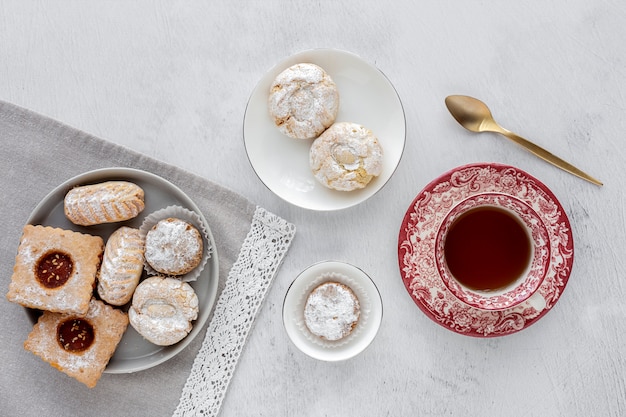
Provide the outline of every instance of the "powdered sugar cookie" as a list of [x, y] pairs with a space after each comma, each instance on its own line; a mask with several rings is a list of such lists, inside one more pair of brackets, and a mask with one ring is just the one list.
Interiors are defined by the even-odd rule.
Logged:
[[193, 288], [187, 283], [174, 278], [156, 276], [145, 279], [138, 285], [133, 296], [132, 304], [128, 312], [130, 323], [135, 330], [149, 341], [157, 345], [168, 346], [176, 343], [186, 337], [192, 328], [192, 321], [196, 319], [198, 314], [198, 298]]
[[178, 218], [170, 217], [160, 221], [147, 232], [145, 243], [145, 260], [155, 271], [168, 275], [182, 275], [187, 273], [197, 267], [202, 259], [203, 251], [203, 242], [202, 237], [198, 229], [190, 223]]
[[325, 282], [314, 289], [309, 295], [305, 305], [304, 316], [305, 324], [311, 333], [326, 340], [334, 341], [339, 340], [349, 335], [357, 324], [360, 314], [360, 304], [358, 299], [350, 288], [343, 284], [336, 282]]
[[310, 149], [310, 167], [317, 180], [329, 188], [341, 191], [350, 191], [363, 188], [375, 177], [382, 173], [383, 150], [377, 138], [372, 131], [358, 124], [345, 122], [334, 124], [314, 141]]
[[310, 139], [318, 136], [335, 121], [339, 107], [339, 94], [336, 85], [329, 75], [319, 66], [308, 63], [300, 63], [287, 68], [276, 77], [271, 87], [268, 103], [270, 114], [279, 130], [287, 136], [298, 139]]

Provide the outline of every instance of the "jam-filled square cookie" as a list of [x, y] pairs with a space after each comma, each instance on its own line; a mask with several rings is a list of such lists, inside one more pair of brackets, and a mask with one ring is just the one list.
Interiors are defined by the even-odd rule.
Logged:
[[94, 298], [90, 302], [89, 309], [86, 315], [63, 314], [44, 311], [35, 325], [24, 344], [24, 348], [36, 355], [55, 368], [59, 370], [92, 388], [96, 385], [121, 339], [128, 325], [128, 318], [127, 314]]
[[96, 275], [100, 265], [104, 248], [103, 238], [63, 229], [41, 226], [25, 225], [21, 237], [7, 299], [26, 307], [62, 313], [85, 314], [89, 307], [89, 303], [92, 298]]

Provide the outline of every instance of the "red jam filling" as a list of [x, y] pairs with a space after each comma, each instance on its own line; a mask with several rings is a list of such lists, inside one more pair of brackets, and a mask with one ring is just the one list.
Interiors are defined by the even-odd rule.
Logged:
[[95, 336], [93, 327], [87, 320], [79, 318], [70, 318], [59, 324], [57, 331], [57, 338], [59, 343], [63, 349], [69, 352], [81, 352], [89, 348], [93, 344]]
[[51, 289], [61, 287], [67, 282], [71, 275], [73, 270], [73, 263], [71, 258], [69, 255], [56, 251], [54, 252], [49, 252], [41, 258], [39, 260], [35, 270], [38, 282], [45, 287]]

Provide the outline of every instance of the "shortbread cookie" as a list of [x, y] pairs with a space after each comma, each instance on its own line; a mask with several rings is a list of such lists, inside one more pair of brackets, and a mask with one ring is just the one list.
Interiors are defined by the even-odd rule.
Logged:
[[335, 121], [339, 107], [339, 93], [336, 85], [329, 75], [319, 66], [308, 63], [302, 63], [291, 66], [279, 74], [275, 79], [271, 87], [268, 103], [270, 114], [279, 130], [287, 136], [298, 139], [307, 139], [317, 137]]
[[203, 251], [203, 242], [202, 237], [197, 228], [190, 223], [181, 219], [170, 217], [160, 221], [147, 232], [145, 246], [145, 260], [156, 271], [166, 275], [182, 275], [187, 273], [197, 267], [202, 259]]
[[358, 299], [352, 290], [346, 285], [336, 282], [326, 282], [316, 287], [309, 295], [305, 304], [304, 317], [305, 323], [310, 332], [324, 340], [334, 341], [342, 339], [350, 334], [358, 322], [360, 315], [360, 304]]
[[128, 325], [128, 319], [127, 314], [96, 299], [92, 299], [87, 313], [83, 316], [48, 312], [43, 312], [24, 344], [24, 348], [36, 355], [55, 368], [76, 379], [91, 388], [95, 386], [100, 378], [122, 337]]
[[89, 302], [92, 297], [97, 272], [101, 262], [104, 245], [103, 238], [57, 228], [40, 226], [26, 225], [18, 247], [16, 259], [7, 299], [26, 307], [63, 313], [85, 314], [89, 307]]
[[146, 279], [139, 284], [135, 291], [129, 313], [130, 322], [133, 328], [147, 340], [157, 345], [166, 346], [174, 344], [183, 339], [192, 329], [192, 321], [196, 320], [198, 313], [198, 298], [193, 288], [187, 283], [174, 278], [155, 276]]
[[111, 234], [106, 244], [102, 263], [98, 277], [97, 291], [100, 298], [112, 305], [120, 306], [128, 303], [131, 299], [134, 291], [139, 282], [143, 270], [144, 260], [144, 239], [138, 229], [122, 226]]
[[85, 226], [106, 223], [119, 222], [135, 218], [144, 208], [144, 192], [142, 188], [133, 183], [125, 181], [110, 181], [97, 184], [75, 187], [66, 194], [64, 201], [64, 211], [67, 218], [74, 224]]
[[383, 162], [383, 150], [376, 136], [369, 129], [354, 123], [343, 122], [334, 124], [329, 128], [318, 138], [314, 141], [310, 149], [310, 167], [316, 179], [326, 187], [341, 191], [350, 191], [363, 188], [375, 177], [381, 175]]

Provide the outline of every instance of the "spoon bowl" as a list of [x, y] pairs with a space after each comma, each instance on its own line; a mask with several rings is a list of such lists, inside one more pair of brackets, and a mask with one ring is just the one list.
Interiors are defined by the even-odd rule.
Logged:
[[452, 95], [445, 98], [445, 103], [451, 114], [458, 123], [468, 130], [476, 133], [487, 132], [492, 132], [501, 134], [529, 151], [544, 160], [572, 174], [597, 185], [602, 186], [602, 182], [590, 176], [574, 166], [535, 144], [500, 126], [494, 119], [490, 110], [485, 103], [475, 98], [462, 95]]
[[488, 131], [492, 131], [497, 125], [488, 107], [482, 101], [466, 96], [457, 95], [446, 97], [445, 102], [448, 109], [457, 122], [470, 131], [477, 133]]

